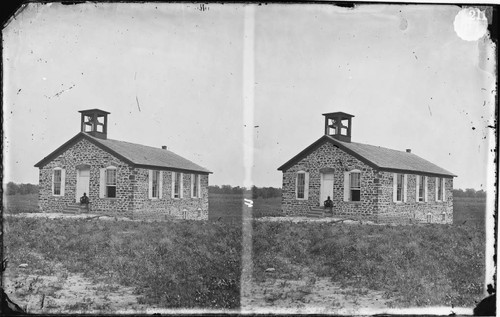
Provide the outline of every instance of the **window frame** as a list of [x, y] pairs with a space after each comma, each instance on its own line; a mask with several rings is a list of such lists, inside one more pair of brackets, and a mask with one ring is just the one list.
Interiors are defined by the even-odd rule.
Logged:
[[158, 170], [152, 170], [151, 176], [152, 174], [151, 187], [152, 188], [151, 197], [153, 199], [159, 199], [159, 194], [160, 190], [159, 189], [160, 175], [160, 171]]
[[427, 213], [426, 216], [426, 223], [432, 223], [433, 221], [433, 215], [431, 213]]
[[[295, 179], [295, 199], [298, 200], [308, 200], [309, 182], [309, 173], [305, 171], [301, 170], [301, 171], [296, 172]], [[303, 178], [303, 184], [299, 184], [299, 179], [299, 175], [304, 175], [300, 177], [302, 180]], [[302, 189], [302, 197], [299, 197], [300, 189]]]
[[299, 199], [304, 199], [305, 197], [305, 173], [297, 173], [297, 183], [296, 198]]
[[[393, 173], [393, 202], [396, 203], [406, 203], [407, 201], [407, 174], [403, 173]], [[401, 178], [401, 184], [399, 181]], [[399, 198], [401, 199], [398, 199], [398, 195], [399, 193]]]
[[191, 174], [191, 198], [200, 198], [201, 196], [200, 189], [200, 174]]
[[[105, 179], [104, 186], [105, 186], [104, 195], [105, 198], [117, 198], [117, 168], [113, 166], [110, 166], [105, 169]], [[114, 173], [114, 185], [113, 183], [109, 183], [109, 178], [108, 173], [112, 172], [111, 171]], [[109, 190], [114, 187], [114, 196], [110, 196], [109, 194]]]
[[[52, 196], [59, 197], [60, 197], [64, 196], [65, 188], [65, 169], [64, 169], [60, 167], [54, 167], [52, 171], [52, 177], [51, 192]], [[58, 184], [59, 188], [59, 193], [57, 194], [55, 193], [56, 189], [56, 184]], [[60, 181], [56, 182], [56, 172], [58, 172], [59, 176], [59, 180]]]
[[[355, 202], [360, 202], [361, 200], [361, 171], [359, 170], [353, 170], [348, 173], [349, 174], [348, 197], [348, 201]], [[358, 187], [354, 187], [353, 184], [353, 175], [359, 175], [358, 180]], [[359, 200], [354, 200], [353, 197], [353, 191], [358, 191], [359, 196]]]
[[443, 183], [444, 178], [440, 177], [436, 177], [435, 186], [436, 186], [435, 193], [435, 198], [436, 202], [443, 202], [444, 200], [443, 201], [444, 181]]
[[425, 201], [425, 177], [422, 175], [416, 175], [416, 201], [420, 203], [426, 202]]
[[[175, 199], [179, 199], [183, 198], [183, 173], [181, 172], [172, 172], [172, 190], [171, 188], [172, 194], [172, 198]], [[177, 193], [176, 191], [177, 188]]]

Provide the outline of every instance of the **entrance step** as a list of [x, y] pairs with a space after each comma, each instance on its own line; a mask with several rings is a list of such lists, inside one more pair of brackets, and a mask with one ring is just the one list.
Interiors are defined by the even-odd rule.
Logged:
[[87, 213], [89, 212], [87, 207], [86, 205], [82, 205], [78, 203], [73, 203], [75, 204], [68, 204], [64, 210], [63, 212], [66, 213], [80, 214], [81, 213]]
[[330, 211], [327, 209], [322, 208], [318, 207], [312, 207], [306, 214], [307, 217], [320, 218], [328, 217], [332, 217], [332, 212], [328, 212]]

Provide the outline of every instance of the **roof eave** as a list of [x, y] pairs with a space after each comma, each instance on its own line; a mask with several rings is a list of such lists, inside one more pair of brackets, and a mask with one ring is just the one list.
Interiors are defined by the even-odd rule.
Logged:
[[208, 175], [209, 174], [213, 174], [213, 172], [206, 170], [185, 169], [170, 167], [154, 165], [140, 164], [133, 164], [134, 169], [135, 168], [154, 169], [179, 172], [186, 173], [195, 173]]
[[379, 170], [387, 172], [401, 173], [408, 174], [419, 174], [427, 176], [436, 177], [449, 177], [453, 178], [454, 177], [458, 177], [457, 175], [450, 173], [439, 173], [426, 171], [420, 170], [412, 170], [402, 169], [392, 168], [380, 167]]

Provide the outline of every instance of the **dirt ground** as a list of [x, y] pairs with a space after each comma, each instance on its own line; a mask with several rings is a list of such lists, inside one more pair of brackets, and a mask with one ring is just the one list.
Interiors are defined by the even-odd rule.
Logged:
[[146, 312], [148, 307], [138, 303], [137, 298], [133, 293], [133, 289], [117, 285], [112, 285], [100, 283], [94, 283], [80, 274], [70, 273], [59, 264], [55, 264], [55, 275], [36, 275], [30, 274], [30, 267], [7, 268], [3, 278], [3, 284], [5, 291], [11, 300], [17, 304], [27, 313], [38, 314], [87, 313], [109, 313]]
[[[249, 295], [242, 299], [242, 310], [251, 313], [304, 313], [327, 314], [336, 314], [349, 315], [363, 313], [369, 313], [374, 310], [385, 310], [389, 308], [391, 300], [385, 299], [382, 292], [378, 292], [365, 290], [361, 291], [356, 291], [352, 289], [343, 288], [335, 284], [328, 278], [318, 277], [304, 268], [300, 279], [286, 279], [278, 278], [275, 271], [267, 272], [264, 281], [257, 281], [253, 280], [247, 293]], [[365, 310], [365, 308], [370, 308], [370, 310]]]

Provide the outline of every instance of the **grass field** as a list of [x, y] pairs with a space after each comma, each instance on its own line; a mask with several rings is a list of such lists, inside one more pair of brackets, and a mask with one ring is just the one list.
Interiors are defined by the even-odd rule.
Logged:
[[[236, 194], [232, 195], [214, 194], [209, 195], [209, 219], [235, 223], [241, 221], [241, 215], [243, 208], [243, 196]], [[484, 226], [485, 220], [485, 213], [486, 203], [485, 199], [477, 198], [454, 197], [454, 224], [463, 224], [471, 226]], [[33, 212], [38, 212], [38, 196], [34, 194], [30, 195], [20, 195], [4, 196], [4, 210], [8, 213]], [[265, 199], [259, 197], [255, 199], [252, 212], [254, 217], [275, 216], [282, 216], [280, 204], [281, 204], [281, 198], [277, 197]]]
[[386, 297], [394, 299], [394, 306], [401, 307], [440, 305], [473, 306], [482, 298], [484, 275], [484, 231], [470, 226], [437, 225], [391, 226], [307, 223], [271, 222], [254, 222], [253, 246], [254, 272], [256, 280], [266, 279], [266, 268], [275, 268], [279, 278], [290, 279], [301, 278], [299, 267], [311, 269], [318, 277], [327, 277], [343, 286], [363, 290], [383, 291]]
[[[219, 194], [211, 194], [209, 197], [209, 220], [219, 220], [226, 221], [241, 222], [244, 198], [244, 195], [234, 194], [229, 195]], [[281, 197], [276, 197], [264, 199], [260, 197], [253, 200], [253, 204], [252, 211], [253, 217], [276, 216], [282, 216], [280, 204], [281, 204]]]
[[[484, 227], [485, 223], [485, 218], [486, 202], [485, 198], [454, 197], [454, 224], [462, 224], [471, 226], [475, 226]], [[490, 221], [495, 221], [492, 217]]]
[[139, 298], [139, 302], [153, 307], [176, 308], [208, 308], [229, 309], [238, 308], [240, 301], [240, 287], [241, 231], [239, 227], [228, 224], [197, 221], [189, 221], [154, 223], [116, 221], [90, 221], [86, 220], [9, 218], [6, 222], [4, 240], [7, 257], [11, 266], [16, 267], [22, 263], [29, 263], [30, 269], [38, 274], [54, 274], [52, 262], [60, 263], [71, 272], [80, 273], [96, 282], [113, 283], [134, 288]]
[[28, 195], [8, 195], [10, 196], [4, 195], [3, 198], [3, 203], [4, 211], [12, 214], [26, 212], [39, 212], [38, 203], [38, 194], [30, 194]]
[[[29, 263], [31, 274], [54, 274], [53, 262], [60, 263], [71, 272], [80, 273], [96, 282], [115, 283], [133, 288], [141, 303], [153, 307], [177, 308], [182, 307], [217, 308], [238, 308], [240, 300], [241, 244], [241, 214], [243, 197], [239, 195], [211, 195], [209, 202], [209, 222], [183, 221], [157, 223], [86, 220], [9, 218], [5, 221], [4, 243], [11, 267], [16, 267], [22, 263]], [[301, 268], [307, 268], [320, 277], [326, 277], [346, 287], [382, 291], [387, 298], [395, 299], [394, 305], [398, 307], [440, 305], [472, 306], [481, 299], [484, 276], [484, 201], [467, 199], [455, 199], [455, 225], [388, 226], [308, 223], [254, 223], [253, 246], [254, 278], [258, 282], [266, 277], [265, 269], [273, 267], [280, 278], [300, 278]], [[23, 196], [8, 196], [5, 210], [9, 213], [36, 212], [36, 196]], [[280, 198], [263, 199], [254, 199], [253, 217], [280, 216]]]

